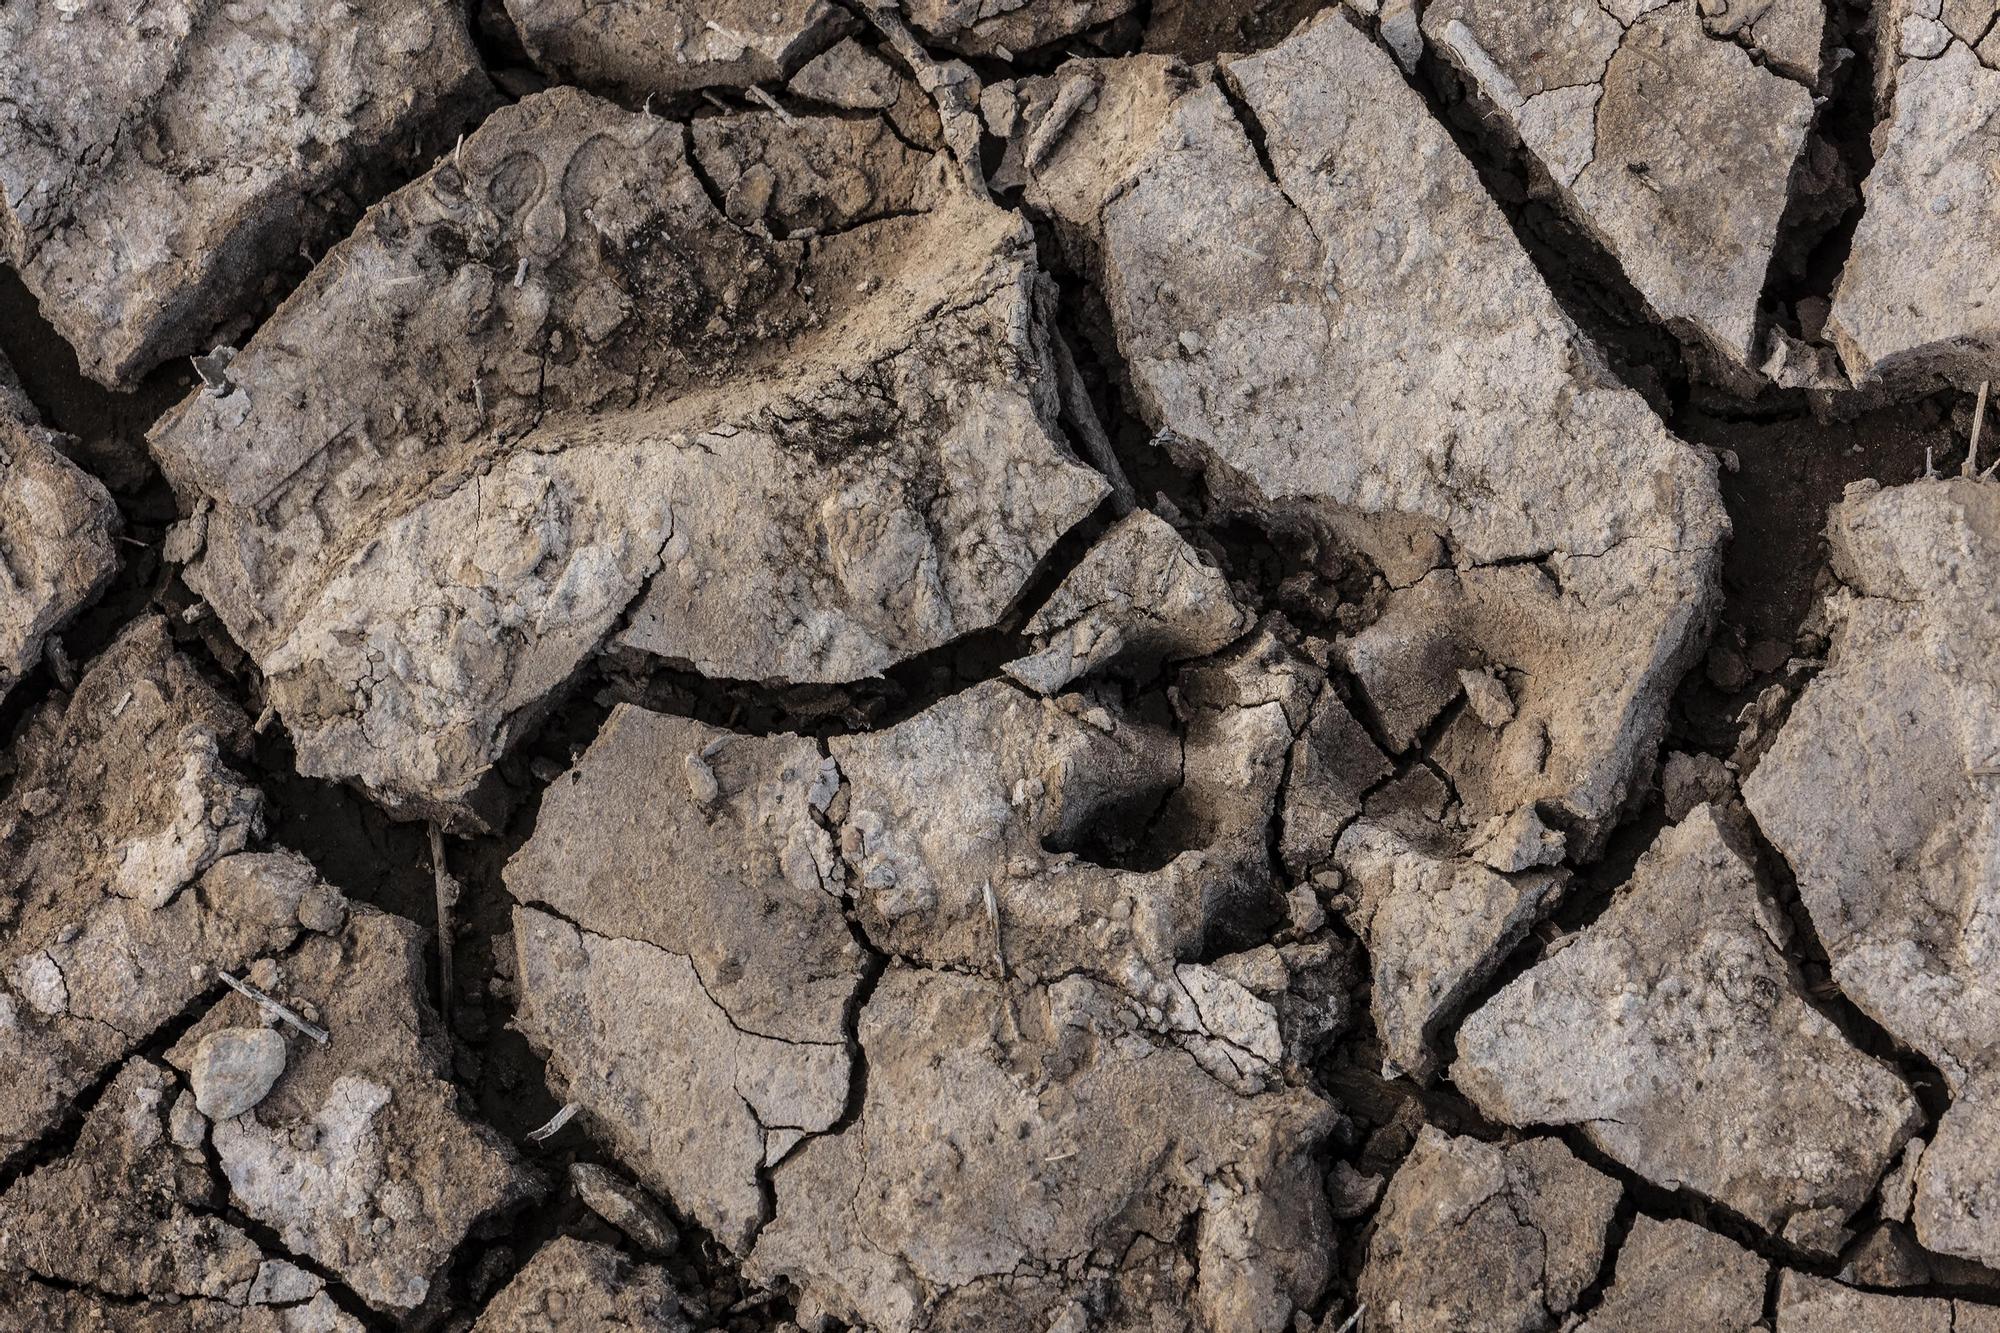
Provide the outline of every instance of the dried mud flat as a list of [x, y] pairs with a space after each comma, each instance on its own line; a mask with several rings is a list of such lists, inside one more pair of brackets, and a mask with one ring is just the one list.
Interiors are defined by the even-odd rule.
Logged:
[[1172, 1333], [2000, 1333], [2000, 479], [2000, 290], [2000, 44], [1994, 7], [1940, 0], [703, 0], [19, 0], [0, 7], [0, 1325], [0, 1329]]

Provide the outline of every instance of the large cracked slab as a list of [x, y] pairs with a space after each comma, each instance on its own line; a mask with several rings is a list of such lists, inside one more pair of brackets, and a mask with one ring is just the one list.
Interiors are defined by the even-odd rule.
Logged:
[[[333, 935], [313, 934], [263, 976], [268, 993], [327, 1030], [325, 1044], [283, 1028], [289, 1050], [282, 1076], [253, 1109], [208, 1127], [214, 1157], [235, 1208], [275, 1232], [287, 1249], [338, 1276], [349, 1289], [379, 1311], [404, 1312], [423, 1307], [442, 1271], [476, 1224], [528, 1199], [538, 1184], [494, 1131], [460, 1113], [456, 1088], [445, 1078], [449, 1058], [445, 1033], [423, 997], [426, 985], [421, 930], [402, 918], [356, 905]], [[204, 1037], [219, 1030], [277, 1023], [256, 1004], [232, 990], [168, 1052], [168, 1062], [185, 1071], [196, 1061]]]
[[0, 357], [0, 676], [1, 698], [40, 662], [47, 638], [98, 596], [118, 568], [115, 542], [123, 523], [105, 486], [68, 459], [74, 439], [45, 428], [4, 358]]
[[[1384, 52], [1333, 12], [1262, 55], [1224, 62], [1226, 88], [1162, 58], [1071, 65], [1023, 94], [1029, 120], [1009, 166], [1099, 277], [1140, 412], [1171, 448], [1203, 469], [1225, 507], [1330, 531], [1373, 563], [1389, 584], [1378, 629], [1342, 646], [1377, 710], [1399, 714], [1398, 744], [1411, 748], [1440, 726], [1452, 734], [1436, 757], [1476, 823], [1537, 807], [1569, 834], [1569, 855], [1590, 856], [1624, 805], [1658, 737], [1667, 694], [1697, 647], [1711, 607], [1717, 545], [1727, 529], [1709, 466], [1665, 431], [1643, 402], [1601, 373], [1475, 174]], [[1519, 681], [1513, 717], [1497, 725], [1449, 714], [1468, 670]], [[1095, 103], [1053, 92], [1080, 78], [1095, 87]]]
[[741, 228], [712, 203], [692, 167], [682, 126], [558, 89], [497, 113], [433, 172], [381, 203], [230, 364], [225, 392], [199, 391], [155, 428], [152, 445], [207, 542], [185, 573], [260, 666], [306, 773], [360, 779], [377, 798], [407, 813], [465, 815], [491, 765], [637, 604], [619, 642], [725, 678], [827, 682], [858, 680], [1002, 616], [1053, 542], [1103, 498], [1105, 481], [1072, 459], [1056, 434], [1054, 387], [1032, 298], [1038, 279], [1030, 233], [1019, 218], [955, 192], [918, 215], [878, 217], [808, 243]]
[[1997, 148], [1990, 126], [2000, 110], [2000, 49], [1990, 35], [1990, 9], [1931, 0], [1929, 4], [1886, 5], [1878, 69], [1893, 81], [1884, 121], [1875, 132], [1875, 162], [1863, 186], [1864, 206], [1833, 300], [1826, 331], [1856, 383], [1925, 388], [1945, 379], [1966, 388], [2000, 373], [2000, 300], [1996, 296], [1988, 243], [2000, 221], [1993, 176]]
[[322, 241], [345, 210], [431, 159], [490, 104], [493, 95], [472, 44], [464, 8], [447, 0], [351, 0], [337, 6], [290, 0], [212, 6], [189, 0], [112, 0], [11, 6], [0, 24], [0, 246], [86, 373], [109, 386], [127, 385], [169, 357], [206, 350], [220, 328], [252, 312], [267, 277]]
[[573, 771], [548, 791], [533, 836], [506, 867], [507, 887], [524, 906], [514, 915], [524, 1033], [549, 1054], [551, 1072], [604, 1129], [626, 1162], [733, 1249], [746, 1250], [763, 1216], [762, 1172], [806, 1135], [829, 1129], [849, 1097], [848, 1008], [867, 970], [867, 956], [842, 915], [843, 872], [821, 816], [841, 788], [839, 771], [814, 742], [795, 736], [748, 737], [630, 707], [619, 707]]
[[[1452, 0], [1425, 8], [1421, 25], [1431, 45], [1453, 62], [1479, 99], [1545, 172], [1567, 212], [1607, 249], [1656, 316], [1691, 332], [1743, 366], [1756, 365], [1760, 339], [1758, 305], [1814, 109], [1811, 80], [1758, 62], [1736, 41], [1759, 27], [1744, 5], [1700, 6], [1693, 0], [1602, 6], [1591, 0], [1524, 0], [1496, 6]], [[1758, 17], [1811, 16], [1793, 45], [1817, 72], [1824, 15], [1817, 5], [1764, 5]], [[1715, 33], [1703, 8], [1721, 8], [1732, 31]]]
[[841, 1134], [811, 1140], [772, 1173], [776, 1211], [745, 1265], [751, 1280], [797, 1283], [802, 1324], [824, 1315], [892, 1333], [943, 1327], [1022, 1331], [1087, 1325], [1090, 1311], [1116, 1303], [1138, 1327], [1196, 1327], [1277, 1332], [1326, 1282], [1330, 1222], [1310, 1149], [1331, 1128], [1331, 1109], [1311, 1094], [1289, 1088], [1247, 1096], [1205, 1073], [1192, 1057], [1144, 1033], [1130, 998], [1079, 975], [1046, 987], [894, 966], [860, 1016], [859, 1041], [870, 1075], [858, 1117]]
[[1552, 1330], [1601, 1269], [1613, 1212], [1622, 1191], [1617, 1182], [1579, 1161], [1561, 1143], [1543, 1138], [1504, 1148], [1469, 1138], [1452, 1138], [1427, 1124], [1389, 1185], [1377, 1216], [1358, 1290], [1370, 1327], [1382, 1333], [1430, 1333], [1434, 1330], [1508, 1329], [1528, 1333]]
[[91, 664], [64, 708], [36, 717], [19, 741], [19, 769], [5, 809], [6, 840], [0, 843], [0, 1160], [52, 1127], [68, 1100], [216, 985], [215, 969], [234, 970], [293, 941], [315, 878], [297, 857], [244, 851], [262, 832], [263, 796], [230, 766], [246, 757], [249, 720], [172, 647], [163, 621], [146, 617], [130, 627]]
[[1579, 1125], [1600, 1148], [1665, 1188], [1692, 1188], [1806, 1249], [1831, 1252], [1921, 1120], [1920, 1107], [1895, 1072], [1850, 1045], [1835, 1025], [1811, 1006], [1774, 938], [1785, 938], [1781, 912], [1765, 895], [1752, 866], [1706, 805], [1661, 834], [1613, 905], [1578, 938], [1510, 984], [1471, 1016], [1459, 1030], [1452, 1081], [1487, 1115], [1509, 1125]]
[[1995, 931], [1997, 886], [1991, 868], [1999, 832], [1989, 786], [2000, 755], [2000, 679], [1987, 646], [1996, 630], [1989, 571], [2000, 566], [2000, 487], [1956, 478], [1888, 488], [1858, 482], [1829, 516], [1828, 537], [1834, 568], [1843, 585], [1828, 598], [1829, 657], [1744, 785], [1745, 798], [1775, 846], [1789, 859], [1842, 992], [1893, 1035], [1936, 1065], [1955, 1095], [1919, 1173], [1918, 1235], [1941, 1252], [1992, 1263], [2000, 1260], [2000, 1226], [1984, 1199], [1993, 1113], [1991, 1083], [2000, 1063], [2000, 934]]

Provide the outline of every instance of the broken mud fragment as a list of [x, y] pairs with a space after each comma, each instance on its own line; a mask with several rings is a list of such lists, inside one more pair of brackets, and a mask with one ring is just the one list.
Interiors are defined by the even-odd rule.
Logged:
[[[336, 936], [312, 935], [271, 969], [267, 991], [327, 1028], [325, 1044], [277, 1028], [288, 1047], [287, 1066], [267, 1095], [245, 1114], [214, 1121], [207, 1132], [232, 1205], [276, 1233], [288, 1250], [320, 1265], [378, 1311], [414, 1311], [430, 1299], [437, 1276], [477, 1222], [527, 1200], [541, 1186], [495, 1133], [460, 1113], [455, 1089], [443, 1077], [448, 1064], [444, 1034], [425, 1000], [421, 933], [414, 924], [375, 910], [356, 906]], [[191, 1071], [214, 1034], [259, 1025], [259, 1005], [229, 992], [167, 1053], [170, 1064]]]
[[[810, 243], [740, 228], [704, 193], [682, 126], [559, 88], [498, 112], [443, 163], [378, 206], [232, 362], [230, 393], [197, 392], [154, 429], [153, 448], [191, 510], [206, 502], [205, 545], [184, 573], [262, 669], [306, 774], [356, 779], [398, 812], [464, 820], [487, 807], [489, 768], [637, 605], [618, 642], [729, 679], [831, 682], [859, 679], [1000, 618], [1058, 537], [1098, 505], [1107, 484], [1071, 458], [1056, 431], [1056, 392], [1032, 298], [1038, 280], [1030, 231], [1018, 217], [955, 193], [920, 214], [882, 217]], [[865, 143], [841, 130], [813, 148], [904, 157], [893, 139]], [[726, 128], [702, 151], [731, 152]]]
[[4, 358], [0, 358], [0, 552], [0, 698], [13, 689], [41, 660], [46, 641], [100, 594], [118, 569], [115, 540], [124, 524], [104, 485], [70, 461], [76, 440], [45, 428]]
[[[1212, 1077], [1190, 1056], [1146, 1033], [1132, 1000], [1080, 976], [1043, 986], [896, 966], [886, 974], [861, 1015], [859, 1041], [870, 1075], [859, 1117], [841, 1133], [810, 1140], [771, 1173], [776, 1209], [745, 1266], [752, 1281], [791, 1280], [799, 1289], [802, 1326], [830, 1316], [893, 1333], [940, 1327], [1021, 1331], [1076, 1325], [1109, 1303], [1130, 1313], [1131, 1326], [1280, 1331], [1326, 1282], [1330, 1220], [1310, 1150], [1334, 1121], [1330, 1106], [1292, 1088], [1246, 1096]], [[1190, 1249], [1157, 1238], [1192, 1236]]]
[[1095, 544], [1024, 628], [1036, 651], [1005, 666], [1006, 674], [1039, 693], [1053, 695], [1082, 676], [1125, 662], [1153, 669], [1215, 653], [1251, 628], [1255, 618], [1237, 603], [1223, 575], [1196, 552], [1165, 521], [1144, 510], [1121, 519]]
[[571, 1237], [561, 1237], [544, 1246], [488, 1305], [472, 1327], [472, 1333], [560, 1333], [564, 1330], [615, 1329], [627, 1333], [690, 1333], [694, 1326], [668, 1276], [661, 1269], [636, 1262], [615, 1250]]
[[0, 247], [89, 376], [108, 386], [127, 386], [169, 357], [205, 351], [268, 295], [264, 280], [323, 243], [360, 202], [419, 169], [489, 108], [495, 98], [473, 49], [464, 6], [443, 0], [353, 0], [331, 5], [282, 0], [212, 6], [184, 0], [12, 5], [0, 27]]
[[1505, 1148], [1468, 1138], [1452, 1138], [1427, 1124], [1384, 1195], [1357, 1293], [1377, 1333], [1430, 1333], [1434, 1330], [1505, 1329], [1533, 1333], [1554, 1329], [1602, 1267], [1613, 1212], [1622, 1191], [1618, 1183], [1576, 1159], [1559, 1141], [1541, 1138]]
[[851, 15], [830, 0], [651, 0], [643, 4], [603, 4], [585, 0], [505, 0], [507, 11], [536, 65], [556, 80], [621, 95], [636, 103], [656, 94], [663, 101], [707, 89], [741, 88], [782, 81], [854, 26]]
[[1778, 1290], [1776, 1333], [1935, 1333], [2000, 1333], [2000, 1308], [1933, 1297], [1893, 1295], [1864, 1292], [1824, 1278], [1788, 1271], [1782, 1275]]
[[6, 838], [0, 842], [0, 1161], [50, 1128], [71, 1098], [217, 984], [216, 969], [233, 970], [289, 944], [300, 931], [300, 911], [314, 876], [296, 856], [244, 852], [262, 834], [263, 796], [230, 766], [246, 759], [250, 722], [171, 646], [163, 621], [148, 617], [133, 624], [92, 663], [63, 709], [47, 708], [34, 718], [18, 742], [19, 771], [5, 809]]
[[1692, 1222], [1638, 1216], [1617, 1255], [1615, 1275], [1600, 1304], [1574, 1328], [1574, 1333], [1665, 1333], [1698, 1329], [1713, 1333], [1749, 1333], [1769, 1327], [1763, 1322], [1769, 1263], [1739, 1245]]
[[1893, 74], [1893, 95], [1876, 134], [1874, 165], [1863, 185], [1864, 207], [1834, 296], [1826, 332], [1856, 383], [1922, 389], [1945, 381], [1967, 389], [2000, 374], [2000, 325], [1992, 292], [1989, 240], [2000, 221], [2000, 196], [1994, 188], [1992, 120], [2000, 111], [2000, 52], [1989, 37], [1976, 52], [1968, 43], [1990, 28], [1991, 13], [1981, 10], [1976, 26], [1963, 23], [1960, 4], [1943, 6], [1969, 35], [1962, 37], [1939, 18], [1938, 0], [1931, 0], [1929, 18], [1914, 11], [1881, 35], [1878, 67]]
[[[1543, 171], [1568, 213], [1606, 248], [1659, 319], [1678, 325], [1746, 368], [1760, 363], [1759, 305], [1814, 108], [1810, 77], [1759, 64], [1734, 39], [1758, 29], [1746, 5], [1704, 6], [1692, 0], [1613, 7], [1584, 0], [1551, 4], [1530, 0], [1494, 6], [1452, 0], [1424, 9], [1423, 30]], [[1816, 71], [1824, 16], [1815, 5], [1765, 5], [1763, 18], [1806, 17], [1796, 45]], [[1730, 33], [1717, 33], [1706, 14], [1722, 8]]]
[[1019, 53], [1030, 52], [1120, 17], [1140, 7], [1138, 0], [1010, 0], [997, 4], [982, 0], [879, 0], [897, 7], [912, 28], [927, 42], [961, 54], [1007, 58]]
[[1844, 1241], [1846, 1220], [1859, 1210], [1922, 1120], [1917, 1101], [1893, 1070], [1851, 1046], [1836, 1026], [1811, 1006], [1779, 946], [1788, 927], [1748, 861], [1706, 806], [1662, 833], [1611, 906], [1590, 927], [1491, 998], [1459, 1029], [1452, 1080], [1482, 1112], [1506, 1125], [1579, 1125], [1597, 1146], [1665, 1189], [1694, 1189], [1807, 1251], [1831, 1254]]

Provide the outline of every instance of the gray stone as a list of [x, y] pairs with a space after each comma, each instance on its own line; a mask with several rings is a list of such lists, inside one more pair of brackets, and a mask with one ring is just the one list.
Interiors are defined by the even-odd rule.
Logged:
[[269, 1027], [224, 1029], [207, 1034], [196, 1049], [188, 1071], [199, 1110], [212, 1120], [230, 1120], [259, 1104], [284, 1072], [287, 1053], [285, 1037]]

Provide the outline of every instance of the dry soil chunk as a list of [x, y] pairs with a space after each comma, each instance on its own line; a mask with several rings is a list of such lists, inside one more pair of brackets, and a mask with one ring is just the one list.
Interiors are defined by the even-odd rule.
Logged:
[[0, 698], [39, 662], [47, 638], [98, 595], [118, 567], [114, 543], [121, 526], [117, 509], [103, 485], [69, 460], [66, 452], [76, 441], [42, 427], [35, 410], [18, 388], [9, 365], [0, 357], [0, 552]]
[[1119, 521], [1089, 552], [1025, 626], [1036, 651], [1005, 666], [1008, 675], [1040, 693], [1052, 694], [1083, 675], [1124, 661], [1151, 674], [1165, 664], [1201, 657], [1217, 651], [1250, 629], [1254, 618], [1236, 602], [1225, 578], [1159, 517], [1142, 509]]
[[[1136, 1027], [1130, 1000], [1080, 976], [1043, 988], [893, 966], [862, 1012], [859, 1037], [871, 1073], [858, 1120], [840, 1134], [811, 1140], [772, 1173], [777, 1209], [745, 1267], [753, 1281], [789, 1278], [800, 1286], [802, 1323], [820, 1312], [890, 1333], [945, 1326], [1019, 1333], [1084, 1324], [1086, 1312], [1117, 1299], [1139, 1327], [1286, 1330], [1295, 1307], [1315, 1299], [1325, 1281], [1330, 1225], [1311, 1146], [1331, 1128], [1331, 1109], [1308, 1093], [1289, 1089], [1246, 1097], [1210, 1077], [1185, 1053], [1156, 1043]], [[1191, 1235], [1194, 1266], [1148, 1238]]]
[[1739, 364], [1754, 364], [1758, 339], [1757, 309], [1795, 168], [1815, 109], [1809, 89], [1760, 64], [1732, 40], [1710, 33], [1697, 0], [1676, 0], [1625, 23], [1592, 0], [1517, 0], [1497, 6], [1452, 0], [1424, 10], [1423, 28], [1549, 175], [1566, 209], [1614, 255], [1642, 297], [1660, 317], [1689, 327]]
[[635, 3], [604, 4], [591, 0], [506, 0], [506, 7], [526, 47], [539, 66], [559, 80], [615, 91], [637, 99], [653, 94], [670, 97], [707, 88], [740, 87], [782, 80], [832, 43], [851, 24], [843, 8], [829, 0], [639, 0]]
[[561, 1333], [616, 1329], [630, 1333], [688, 1333], [692, 1327], [668, 1275], [660, 1268], [638, 1263], [615, 1250], [571, 1237], [561, 1237], [542, 1248], [489, 1304], [473, 1327], [473, 1333]]
[[625, 1164], [733, 1250], [747, 1250], [763, 1218], [763, 1169], [792, 1150], [803, 1136], [827, 1131], [839, 1120], [848, 1095], [851, 1058], [841, 1033], [817, 1041], [766, 1035], [734, 1025], [730, 1012], [706, 992], [691, 958], [642, 941], [597, 935], [541, 911], [519, 907], [513, 919], [522, 1001], [518, 1023], [548, 1058], [548, 1075], [559, 1097], [584, 1106]]
[[266, 275], [326, 238], [343, 194], [366, 196], [440, 151], [492, 98], [459, 5], [448, 0], [265, 0], [217, 5], [187, 0], [62, 1], [10, 7], [0, 23], [0, 247], [89, 375], [109, 385], [128, 383], [171, 356], [205, 350], [219, 327], [251, 311]]
[[761, 1215], [760, 1171], [807, 1134], [831, 1127], [847, 1099], [846, 1013], [867, 961], [842, 914], [842, 881], [832, 838], [819, 819], [840, 790], [840, 772], [813, 741], [794, 736], [759, 738], [726, 733], [696, 722], [621, 705], [574, 769], [546, 793], [534, 835], [506, 868], [508, 889], [529, 908], [516, 913], [523, 1029], [549, 1056], [566, 1097], [588, 1107], [629, 1166], [735, 1249], [746, 1249]]
[[360, 778], [380, 799], [411, 812], [463, 813], [493, 761], [642, 597], [622, 641], [724, 678], [853, 681], [999, 618], [1057, 536], [1096, 506], [1107, 485], [1066, 453], [1032, 296], [1037, 280], [1031, 233], [1019, 217], [954, 194], [920, 215], [883, 218], [807, 244], [742, 229], [714, 206], [689, 164], [684, 127], [559, 88], [498, 112], [433, 172], [381, 203], [232, 362], [230, 392], [199, 391], [154, 429], [153, 448], [191, 508], [207, 503], [205, 548], [185, 572], [260, 666], [307, 773]]
[[1916, 1180], [1911, 1217], [1919, 1239], [1927, 1249], [1973, 1261], [2000, 1270], [2000, 1070], [1982, 1074], [1961, 1091], [1943, 1117], [1930, 1144], [1923, 1151]]
[[1876, 130], [1874, 166], [1863, 186], [1864, 209], [1833, 299], [1827, 330], [1855, 382], [1928, 383], [1942, 377], [1967, 387], [2000, 374], [2000, 294], [1996, 294], [1989, 240], [2000, 226], [2000, 194], [1993, 187], [1996, 146], [1988, 125], [2000, 110], [2000, 73], [1933, 19], [1942, 41], [1929, 58], [1904, 59], [1898, 68], [1886, 124]]
[[1823, 1278], [1787, 1271], [1781, 1279], [1778, 1298], [1776, 1333], [1991, 1333], [2000, 1326], [1999, 1312], [1962, 1301], [1863, 1292]]
[[1080, 967], [1130, 966], [1141, 989], [1165, 982], [1164, 968], [1200, 949], [1224, 917], [1274, 895], [1266, 831], [1277, 804], [1286, 753], [1306, 721], [1320, 674], [1261, 633], [1228, 657], [1182, 675], [1179, 688], [1181, 737], [1158, 723], [1079, 695], [1040, 700], [998, 680], [965, 691], [886, 731], [832, 740], [830, 748], [850, 787], [839, 835], [863, 926], [877, 947], [930, 964], [993, 971], [1003, 950], [1008, 969], [1050, 978]]
[[882, 118], [809, 117], [760, 115], [698, 117], [690, 125], [694, 160], [721, 194], [725, 211], [736, 224], [788, 237], [835, 231], [887, 216], [926, 209], [945, 180], [937, 157], [905, 146]]
[[1119, 17], [1137, 7], [1137, 0], [988, 0], [893, 0], [912, 26], [931, 43], [968, 55], [1006, 55], [1036, 49]]
[[1368, 1306], [1367, 1324], [1378, 1333], [1473, 1333], [1492, 1329], [1536, 1333], [1551, 1329], [1600, 1270], [1612, 1214], [1621, 1192], [1617, 1182], [1585, 1165], [1554, 1140], [1536, 1140], [1505, 1148], [1468, 1138], [1452, 1138], [1428, 1125], [1391, 1181], [1377, 1218], [1357, 1296]]
[[691, 720], [620, 705], [570, 773], [550, 785], [531, 837], [509, 863], [504, 875], [511, 894], [598, 936], [639, 941], [691, 962], [704, 992], [742, 1029], [776, 1040], [839, 1043], [844, 1012], [861, 978], [865, 959], [843, 919], [834, 841], [819, 819], [838, 789], [840, 775], [815, 742], [796, 736], [753, 737], [728, 732]]
[[209, 1033], [196, 1048], [190, 1067], [189, 1077], [199, 1111], [213, 1120], [232, 1119], [258, 1104], [282, 1075], [287, 1057], [284, 1036], [268, 1028], [223, 1029]]
[[3, 815], [9, 835], [0, 846], [0, 1160], [50, 1128], [67, 1100], [216, 983], [214, 974], [285, 946], [299, 932], [298, 909], [314, 877], [297, 857], [241, 853], [261, 829], [262, 797], [224, 762], [248, 750], [249, 721], [172, 648], [163, 622], [149, 618], [132, 625], [90, 667], [60, 714], [50, 709], [31, 722], [18, 742], [19, 769]]
[[169, 1108], [184, 1094], [165, 1068], [137, 1058], [121, 1069], [92, 1109], [77, 1142], [64, 1157], [22, 1178], [0, 1200], [0, 1268], [121, 1298], [205, 1297], [245, 1305], [265, 1257], [256, 1242], [219, 1217], [221, 1198], [198, 1143], [184, 1147], [173, 1140]]
[[[212, 1125], [210, 1139], [235, 1208], [277, 1232], [287, 1250], [324, 1266], [372, 1306], [390, 1312], [422, 1306], [435, 1278], [476, 1222], [526, 1197], [534, 1184], [509, 1148], [488, 1129], [459, 1115], [456, 1090], [443, 1078], [447, 1057], [444, 1034], [422, 997], [426, 987], [421, 935], [414, 923], [357, 906], [338, 937], [311, 936], [279, 965], [274, 997], [313, 1018], [331, 1034], [324, 1046], [288, 1028], [278, 1028], [290, 1047], [286, 1070], [270, 1093], [250, 1112]], [[189, 1068], [211, 1032], [258, 1023], [258, 1006], [232, 991], [168, 1055], [173, 1064]]]
[[1748, 1333], [1762, 1328], [1769, 1267], [1763, 1259], [1724, 1237], [1689, 1221], [1637, 1217], [1618, 1255], [1614, 1280], [1597, 1307], [1573, 1333], [1680, 1333], [1700, 1329], [1708, 1333]]
[[1807, 1249], [1832, 1251], [1844, 1236], [1840, 1225], [1866, 1201], [1921, 1119], [1916, 1101], [1893, 1071], [1855, 1048], [1808, 1002], [1771, 938], [1780, 910], [1765, 899], [1755, 873], [1703, 807], [1659, 836], [1614, 904], [1580, 937], [1506, 987], [1461, 1026], [1452, 1080], [1485, 1114], [1511, 1125], [1580, 1125], [1599, 1147], [1665, 1188], [1691, 1187]]
[[1413, 832], [1363, 816], [1349, 827], [1336, 846], [1336, 862], [1346, 879], [1346, 917], [1368, 946], [1373, 968], [1371, 1007], [1390, 1071], [1428, 1078], [1439, 1064], [1431, 1039], [1439, 1027], [1452, 1019], [1534, 925], [1557, 904], [1567, 877], [1544, 869], [1506, 875], [1470, 858], [1451, 855]]
[[1932, 480], [1886, 489], [1858, 482], [1831, 514], [1828, 533], [1834, 568], [1845, 587], [1829, 596], [1825, 613], [1832, 641], [1827, 666], [1810, 682], [1743, 789], [1766, 836], [1786, 856], [1844, 994], [1895, 1036], [1935, 1063], [1955, 1090], [2000, 1059], [2000, 887], [1991, 870], [2000, 828], [1991, 774], [2000, 763], [2000, 670], [1991, 649], [2000, 621], [1991, 590], [2000, 561], [2000, 488], [1965, 480]]
[[1381, 623], [1348, 653], [1377, 712], [1397, 716], [1396, 745], [1406, 747], [1463, 694], [1459, 670], [1524, 671], [1532, 682], [1501, 729], [1464, 715], [1438, 759], [1480, 820], [1542, 802], [1559, 808], [1575, 830], [1569, 853], [1587, 855], [1651, 760], [1670, 688], [1694, 655], [1712, 598], [1716, 547], [1726, 528], [1710, 466], [1667, 434], [1640, 398], [1603, 378], [1474, 171], [1386, 55], [1338, 13], [1327, 13], [1267, 53], [1226, 63], [1226, 73], [1261, 127], [1272, 179], [1221, 88], [1157, 58], [1098, 63], [1095, 107], [1079, 110], [1028, 181], [1028, 196], [1093, 256], [1141, 414], [1206, 469], [1227, 505], [1312, 516], [1368, 555], [1391, 585]]

